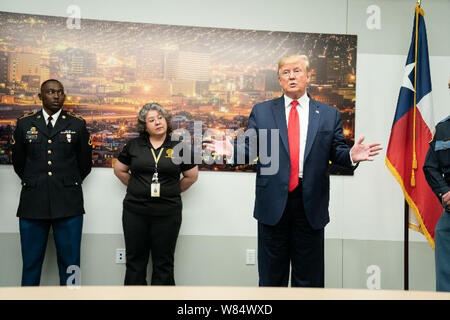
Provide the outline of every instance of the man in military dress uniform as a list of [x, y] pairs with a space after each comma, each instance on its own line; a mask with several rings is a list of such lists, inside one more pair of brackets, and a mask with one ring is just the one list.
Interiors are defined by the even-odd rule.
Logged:
[[12, 140], [12, 157], [14, 169], [21, 180], [22, 188], [18, 210], [22, 255], [23, 261], [22, 286], [39, 286], [42, 267], [46, 249], [49, 230], [52, 226], [56, 246], [60, 285], [66, 285], [69, 277], [80, 265], [80, 249], [84, 209], [81, 183], [91, 170], [92, 162], [92, 149], [90, 137], [86, 127], [86, 123], [81, 117], [61, 109], [65, 101], [64, 86], [57, 80], [49, 79], [42, 84], [39, 96], [43, 106], [41, 111], [26, 114], [18, 119]]
[[432, 140], [429, 145], [429, 149], [425, 161], [423, 169], [427, 180], [430, 186], [438, 198], [444, 208], [443, 213], [437, 224], [435, 232], [435, 253], [436, 275], [436, 291], [450, 291], [450, 116], [437, 124], [436, 128], [436, 132]]

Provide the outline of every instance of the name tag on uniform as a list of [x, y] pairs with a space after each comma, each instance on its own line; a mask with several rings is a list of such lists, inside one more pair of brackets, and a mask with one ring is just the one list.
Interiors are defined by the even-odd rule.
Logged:
[[28, 140], [30, 140], [31, 143], [31, 140], [37, 140], [38, 136], [37, 134], [26, 134], [26, 135], [25, 139]]
[[151, 197], [160, 197], [160, 183], [152, 183], [151, 186]]

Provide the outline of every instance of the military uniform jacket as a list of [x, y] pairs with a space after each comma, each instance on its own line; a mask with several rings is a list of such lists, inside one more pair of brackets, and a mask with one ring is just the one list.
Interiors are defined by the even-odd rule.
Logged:
[[[429, 145], [429, 149], [425, 161], [423, 169], [427, 180], [431, 188], [442, 203], [442, 195], [450, 191], [450, 116], [437, 124], [436, 128], [436, 132], [432, 140]], [[450, 208], [445, 208], [449, 211], [450, 211]]]
[[22, 188], [17, 216], [22, 218], [35, 219], [51, 219], [69, 217], [84, 214], [82, 187], [81, 186], [83, 179], [91, 172], [92, 162], [92, 147], [85, 121], [80, 117], [62, 110], [51, 133], [49, 135], [42, 111], [24, 115], [17, 120], [17, 125], [12, 140], [12, 158], [14, 169], [21, 180]]

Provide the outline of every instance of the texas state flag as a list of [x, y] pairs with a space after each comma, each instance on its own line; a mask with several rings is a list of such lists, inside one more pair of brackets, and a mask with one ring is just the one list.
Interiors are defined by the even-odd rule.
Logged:
[[386, 165], [397, 180], [403, 190], [404, 195], [410, 207], [409, 227], [424, 234], [430, 244], [434, 249], [434, 241], [435, 227], [442, 212], [442, 207], [429, 186], [422, 170], [428, 148], [428, 144], [434, 133], [431, 81], [426, 31], [423, 9], [416, 5], [412, 39], [406, 63], [404, 76], [398, 99], [396, 111], [391, 131], [386, 157]]

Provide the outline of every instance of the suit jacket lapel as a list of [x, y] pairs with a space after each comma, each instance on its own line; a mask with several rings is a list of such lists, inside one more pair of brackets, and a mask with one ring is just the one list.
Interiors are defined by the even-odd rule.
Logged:
[[286, 112], [284, 102], [284, 98], [283, 96], [273, 102], [275, 103], [274, 104], [272, 109], [275, 121], [283, 144], [288, 153], [289, 153], [288, 137], [287, 132], [286, 116]]
[[309, 119], [306, 144], [305, 149], [304, 157], [304, 161], [306, 161], [317, 133], [319, 127], [320, 113], [320, 108], [318, 104], [311, 98], [310, 97], [309, 110]]
[[63, 110], [62, 109], [61, 113], [58, 118], [52, 131], [52, 133], [50, 137], [53, 137], [68, 126], [69, 125], [69, 121], [65, 111]]

